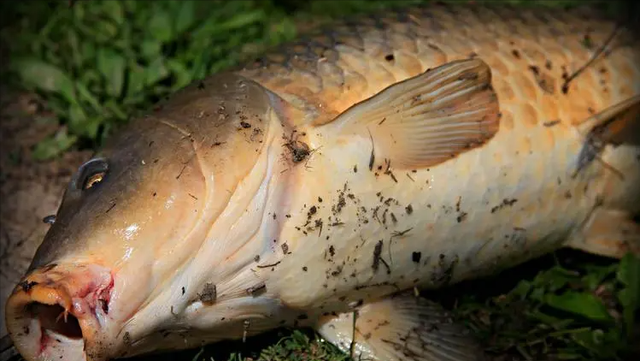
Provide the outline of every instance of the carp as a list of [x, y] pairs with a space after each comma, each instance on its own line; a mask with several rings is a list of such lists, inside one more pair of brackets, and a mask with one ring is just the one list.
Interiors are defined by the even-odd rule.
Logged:
[[433, 289], [494, 273], [565, 246], [615, 258], [640, 249], [640, 228], [631, 218], [640, 211], [640, 149], [638, 126], [640, 103], [640, 49], [630, 30], [586, 8], [567, 10], [464, 5], [426, 5], [340, 22], [238, 68], [219, 73], [185, 87], [114, 135], [71, 179], [55, 219], [26, 274], [6, 303], [6, 327], [17, 349], [26, 360], [102, 361], [154, 352], [191, 348], [227, 339], [242, 338], [283, 326], [314, 327], [321, 335], [357, 359], [434, 361], [482, 359], [482, 353], [474, 339], [437, 304], [414, 295], [414, 288]]

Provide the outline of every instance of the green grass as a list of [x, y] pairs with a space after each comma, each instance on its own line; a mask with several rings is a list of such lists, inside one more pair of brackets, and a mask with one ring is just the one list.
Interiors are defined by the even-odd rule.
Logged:
[[[112, 132], [158, 100], [194, 80], [231, 67], [273, 46], [296, 37], [296, 24], [370, 11], [399, 4], [393, 0], [328, 2], [324, 1], [218, 1], [214, 3], [202, 1], [92, 1], [69, 5], [67, 1], [33, 1], [0, 5], [3, 27], [0, 37], [10, 57], [10, 65], [2, 70], [2, 77], [15, 87], [40, 93], [61, 127], [58, 132], [35, 147], [33, 156], [40, 160], [55, 158], [69, 149], [98, 147]], [[506, 274], [426, 294], [454, 310], [455, 315], [469, 326], [492, 354], [509, 356], [504, 360], [623, 360], [637, 336], [637, 312], [640, 301], [640, 260], [630, 257], [618, 262], [573, 252], [562, 251], [511, 270]], [[248, 358], [277, 361], [308, 360], [338, 361], [347, 359], [336, 348], [322, 341], [311, 331], [280, 330], [251, 339], [246, 343], [230, 342], [168, 356], [152, 356], [147, 360], [244, 360]], [[548, 6], [573, 5], [581, 1], [572, 0], [555, 2], [514, 0], [508, 2], [523, 5], [542, 4]], [[414, 0], [403, 4], [426, 2]]]

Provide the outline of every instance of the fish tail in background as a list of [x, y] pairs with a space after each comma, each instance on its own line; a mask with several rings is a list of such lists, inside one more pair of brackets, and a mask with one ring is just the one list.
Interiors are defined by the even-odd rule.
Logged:
[[577, 126], [578, 131], [584, 139], [584, 145], [579, 155], [574, 177], [580, 172], [591, 164], [595, 160], [599, 158], [604, 149], [608, 145], [632, 144], [639, 145], [640, 138], [636, 132], [640, 127], [640, 94], [614, 105], [587, 119]]
[[320, 321], [319, 332], [322, 336], [352, 356], [356, 360], [360, 359], [388, 361], [410, 360], [419, 361], [479, 361], [484, 359], [482, 350], [464, 327], [452, 321], [451, 316], [439, 305], [417, 296], [411, 291], [365, 305], [356, 311], [328, 317]]
[[[627, 147], [618, 152], [627, 152], [627, 157], [617, 157], [633, 163], [633, 156], [640, 160], [640, 94], [604, 110], [579, 125], [578, 130], [585, 139], [583, 148], [578, 159], [574, 176], [597, 161], [609, 172], [602, 194], [603, 198], [595, 207], [586, 221], [569, 239], [566, 245], [571, 248], [579, 249], [586, 252], [608, 257], [622, 258], [628, 251], [640, 257], [640, 224], [633, 219], [634, 214], [640, 212], [638, 206], [640, 199], [628, 199], [621, 190], [638, 186], [630, 180], [636, 178], [617, 170], [617, 164], [609, 164], [604, 153], [606, 148]], [[633, 171], [633, 166], [624, 168]], [[621, 197], [626, 199], [615, 200]]]
[[604, 209], [599, 208], [594, 210], [582, 229], [575, 233], [570, 237], [567, 247], [578, 249], [590, 253], [619, 259], [629, 252], [640, 257], [640, 224], [634, 221], [628, 213], [624, 211]]

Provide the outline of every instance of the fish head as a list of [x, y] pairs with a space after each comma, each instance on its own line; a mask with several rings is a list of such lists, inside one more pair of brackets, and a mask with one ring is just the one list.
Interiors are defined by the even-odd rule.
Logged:
[[[135, 352], [135, 337], [141, 337], [178, 322], [173, 314], [188, 306], [196, 296], [196, 288], [211, 274], [233, 274], [234, 270], [224, 262], [224, 252], [233, 253], [235, 248], [216, 246], [227, 241], [225, 232], [246, 212], [229, 212], [230, 204], [243, 208], [256, 195], [241, 186], [249, 181], [261, 184], [268, 175], [260, 165], [268, 151], [273, 128], [279, 125], [272, 106], [273, 98], [258, 84], [232, 74], [222, 74], [186, 87], [164, 102], [159, 103], [152, 112], [134, 120], [110, 139], [106, 145], [78, 169], [69, 183], [54, 222], [36, 253], [26, 275], [15, 288], [7, 303], [6, 318], [9, 333], [19, 351], [26, 360], [104, 360]], [[204, 264], [192, 265], [202, 249], [217, 250], [221, 257]]]

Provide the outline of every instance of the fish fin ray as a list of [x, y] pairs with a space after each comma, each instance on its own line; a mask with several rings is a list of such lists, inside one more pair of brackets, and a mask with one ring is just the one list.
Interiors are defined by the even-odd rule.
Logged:
[[499, 128], [499, 106], [496, 94], [491, 85], [491, 71], [487, 64], [479, 59], [469, 59], [450, 62], [416, 76], [390, 86], [372, 97], [353, 106], [341, 114], [332, 122], [319, 127], [339, 135], [359, 135], [367, 138], [371, 136], [377, 160], [376, 165], [382, 164], [384, 159], [388, 159], [395, 168], [421, 168], [435, 165], [483, 144], [493, 137]]
[[593, 212], [583, 227], [571, 236], [566, 244], [567, 247], [577, 249], [589, 253], [607, 257], [621, 259], [628, 251], [640, 257], [640, 224], [634, 221], [628, 213], [624, 211], [614, 210], [601, 208], [597, 208]]
[[612, 106], [592, 116], [577, 126], [578, 131], [585, 139], [584, 145], [579, 155], [576, 174], [594, 161], [604, 149], [605, 145], [610, 145], [631, 144], [640, 146], [640, 95], [636, 95]]
[[587, 119], [578, 126], [581, 133], [585, 136], [596, 135], [604, 142], [608, 142], [618, 144], [625, 142], [629, 134], [638, 135], [628, 130], [640, 127], [640, 95], [636, 95], [607, 108]]
[[[396, 296], [383, 299], [379, 301], [367, 304], [358, 309], [355, 318], [355, 331], [353, 322], [354, 312], [326, 317], [320, 321], [318, 331], [325, 339], [347, 353], [353, 352], [354, 360], [361, 359], [387, 361], [411, 360], [416, 361], [475, 361], [484, 360], [482, 350], [465, 327], [452, 321], [447, 312], [439, 305], [423, 298], [417, 297], [411, 292], [406, 292]], [[355, 334], [355, 342], [351, 344]]]

